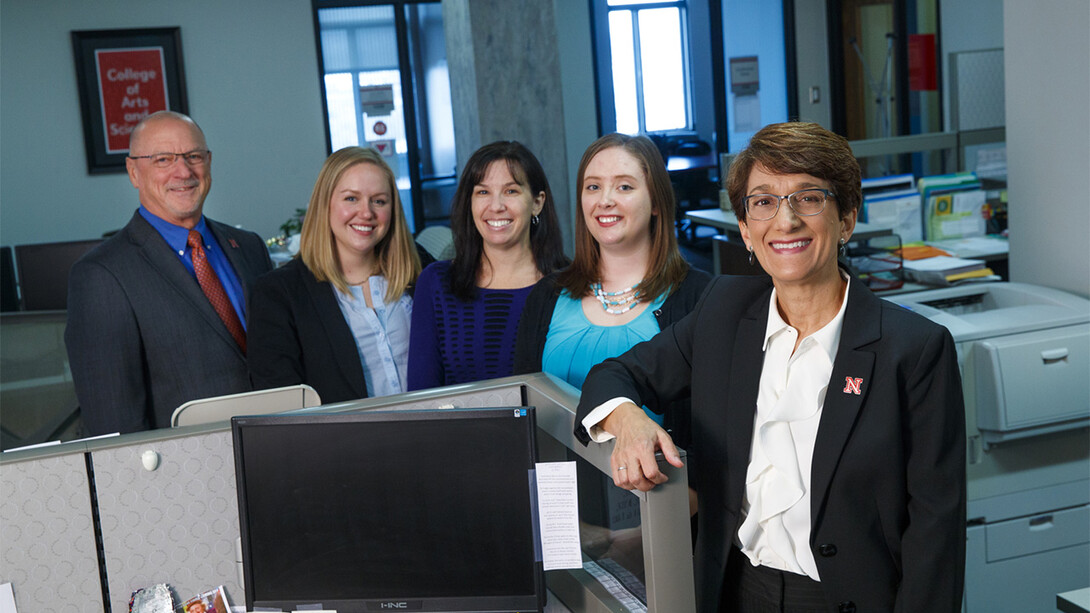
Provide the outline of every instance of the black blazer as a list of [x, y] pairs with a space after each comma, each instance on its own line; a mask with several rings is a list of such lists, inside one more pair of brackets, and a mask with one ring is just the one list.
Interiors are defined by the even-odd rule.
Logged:
[[267, 389], [304, 383], [317, 390], [323, 404], [368, 397], [365, 376], [354, 337], [340, 309], [330, 283], [318, 281], [301, 260], [297, 258], [261, 277], [254, 283], [248, 319], [248, 364], [255, 389]]
[[[65, 340], [86, 436], [169, 427], [172, 412], [189, 400], [251, 391], [244, 355], [194, 278], [160, 235], [137, 211], [123, 229], [79, 260], [70, 271]], [[260, 236], [204, 218], [246, 291], [255, 278], [273, 267], [264, 243]]]
[[[953, 340], [946, 329], [895, 304], [876, 298], [858, 279], [851, 278], [839, 347], [825, 399], [812, 462], [810, 543], [831, 611], [960, 612], [964, 574], [966, 501], [965, 482], [965, 420], [959, 372]], [[728, 554], [740, 522], [763, 356], [762, 348], [771, 292], [771, 279], [756, 277], [718, 277], [691, 314], [675, 326], [592, 370], [585, 384], [577, 415], [580, 422], [590, 410], [612, 397], [626, 396], [653, 408], [692, 392], [692, 448], [700, 460], [689, 465], [699, 486], [699, 524], [695, 562], [698, 611], [716, 612]], [[576, 436], [588, 442], [588, 432], [577, 424]]]

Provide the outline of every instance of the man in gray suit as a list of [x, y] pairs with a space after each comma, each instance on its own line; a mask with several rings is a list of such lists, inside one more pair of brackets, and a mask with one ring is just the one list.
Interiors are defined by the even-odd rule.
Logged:
[[142, 120], [131, 133], [127, 170], [141, 205], [123, 229], [78, 261], [70, 271], [66, 345], [86, 435], [169, 427], [173, 409], [190, 400], [251, 390], [245, 358], [246, 299], [251, 281], [273, 267], [263, 241], [255, 233], [238, 230], [204, 217], [201, 211], [211, 184], [211, 155], [202, 131], [188, 116], [163, 110]]

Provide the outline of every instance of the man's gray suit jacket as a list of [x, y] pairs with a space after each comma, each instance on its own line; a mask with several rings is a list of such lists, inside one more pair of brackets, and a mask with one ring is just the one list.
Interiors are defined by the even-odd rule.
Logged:
[[[244, 355], [212, 307], [193, 276], [159, 234], [137, 211], [123, 229], [79, 260], [70, 271], [65, 341], [86, 435], [133, 431], [169, 427], [173, 411], [186, 401], [252, 390]], [[248, 299], [248, 288], [256, 277], [273, 268], [266, 248], [260, 236], [206, 218], [206, 222], [236, 273]]]

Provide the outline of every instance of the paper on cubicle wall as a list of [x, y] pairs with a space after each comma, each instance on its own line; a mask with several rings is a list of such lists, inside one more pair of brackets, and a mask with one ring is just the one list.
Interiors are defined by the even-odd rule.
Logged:
[[986, 234], [986, 224], [983, 212], [986, 196], [984, 191], [980, 189], [948, 192], [933, 195], [928, 198], [926, 213], [928, 221], [927, 240], [939, 240], [979, 236]]
[[14, 597], [13, 588], [11, 582], [0, 584], [0, 613], [17, 613]]
[[923, 240], [923, 225], [921, 211], [921, 201], [920, 194], [914, 189], [899, 193], [887, 194], [870, 199], [864, 200], [865, 223], [876, 226], [893, 228], [894, 233], [900, 236], [902, 243], [918, 242]]
[[576, 462], [538, 462], [536, 466], [536, 485], [542, 547], [543, 570], [582, 568], [576, 469]]

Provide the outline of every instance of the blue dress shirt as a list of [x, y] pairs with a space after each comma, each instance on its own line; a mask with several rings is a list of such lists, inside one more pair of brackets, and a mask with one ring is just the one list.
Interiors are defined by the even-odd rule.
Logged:
[[[241, 283], [231, 264], [206, 223], [202, 215], [195, 228], [201, 235], [206, 257], [220, 281], [244, 328], [246, 324], [244, 293]], [[191, 250], [187, 246], [189, 230], [171, 223], [157, 216], [141, 205], [139, 212], [157, 231], [179, 258], [196, 281], [196, 275], [193, 267]]]

